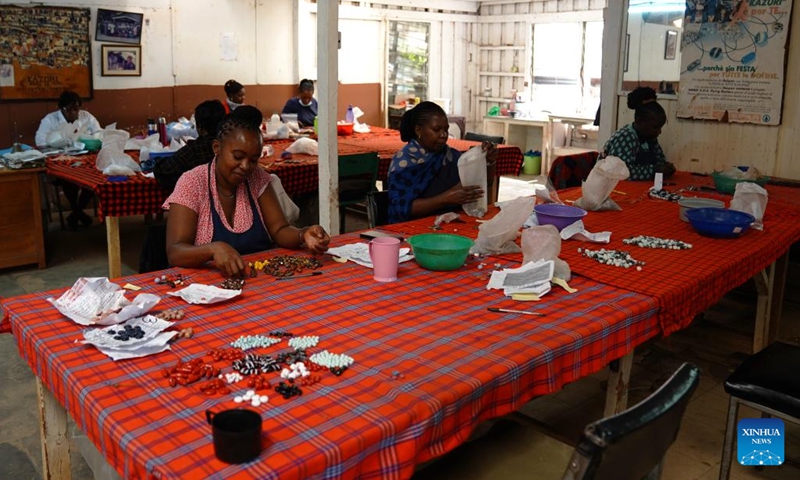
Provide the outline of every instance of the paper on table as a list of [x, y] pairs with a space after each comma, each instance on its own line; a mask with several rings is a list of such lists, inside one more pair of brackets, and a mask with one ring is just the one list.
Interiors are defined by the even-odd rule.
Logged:
[[193, 304], [211, 304], [221, 302], [235, 297], [241, 294], [243, 290], [234, 290], [224, 289], [214, 286], [194, 283], [189, 286], [180, 290], [166, 293], [173, 296], [177, 296], [183, 299], [188, 303]]
[[124, 290], [104, 277], [80, 277], [75, 284], [58, 299], [48, 298], [49, 302], [60, 312], [77, 323], [83, 325], [114, 325], [135, 317], [143, 315], [155, 306], [160, 300], [158, 296], [151, 294], [138, 294], [132, 303], [124, 295]]
[[172, 331], [160, 333], [148, 341], [139, 345], [134, 349], [117, 349], [109, 347], [97, 347], [100, 352], [110, 357], [115, 361], [120, 360], [141, 357], [161, 352], [170, 349], [169, 342], [179, 332]]
[[[133, 318], [122, 324], [109, 326], [102, 328], [85, 330], [83, 334], [85, 340], [82, 343], [92, 344], [98, 347], [104, 347], [120, 349], [130, 349], [139, 345], [147, 343], [161, 332], [175, 323], [150, 315], [142, 317]], [[128, 325], [132, 327], [139, 327], [144, 332], [144, 336], [140, 339], [131, 339], [124, 341], [115, 339], [116, 333], [124, 330], [124, 327]]]
[[[354, 243], [328, 249], [327, 253], [338, 257], [345, 258], [365, 267], [373, 268], [369, 252], [369, 245], [364, 243]], [[415, 257], [410, 252], [410, 248], [400, 248], [399, 253], [399, 263], [407, 262]]]
[[550, 285], [549, 283], [552, 278], [554, 269], [554, 262], [551, 260], [546, 261], [540, 260], [536, 262], [530, 262], [518, 268], [512, 269], [506, 269], [493, 272], [486, 289], [503, 289], [505, 295], [510, 295], [514, 293], [533, 293], [538, 295], [542, 295], [550, 291]]
[[579, 220], [574, 223], [564, 228], [560, 233], [562, 240], [575, 239], [575, 240], [586, 241], [596, 243], [609, 243], [610, 241], [611, 232], [605, 232], [591, 233], [585, 230], [582, 220]]

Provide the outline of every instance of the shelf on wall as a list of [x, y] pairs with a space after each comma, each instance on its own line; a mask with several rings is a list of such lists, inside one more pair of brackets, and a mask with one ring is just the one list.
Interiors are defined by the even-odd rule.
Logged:
[[523, 77], [526, 75], [522, 72], [496, 72], [482, 71], [478, 73], [480, 74], [478, 75], [488, 76], [502, 76], [519, 77]]
[[475, 97], [479, 100], [485, 101], [496, 102], [504, 102], [508, 103], [511, 99], [510, 98], [502, 97], [480, 96]]

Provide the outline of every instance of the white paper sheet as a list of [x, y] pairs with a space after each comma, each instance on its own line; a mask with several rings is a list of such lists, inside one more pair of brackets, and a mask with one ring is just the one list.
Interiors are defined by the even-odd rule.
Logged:
[[220, 43], [221, 59], [224, 61], [236, 61], [238, 56], [238, 44], [235, 37], [235, 33], [229, 32], [224, 33], [220, 33]]
[[[332, 255], [350, 260], [358, 264], [372, 269], [373, 267], [369, 253], [369, 245], [364, 243], [355, 243], [332, 248], [326, 252]], [[399, 264], [413, 259], [414, 257], [410, 248], [399, 248]]]
[[125, 298], [125, 291], [104, 277], [83, 277], [78, 279], [74, 285], [57, 299], [49, 298], [48, 301], [60, 312], [77, 323], [83, 325], [115, 325], [134, 317], [143, 316], [161, 300], [158, 296], [151, 294], [138, 294], [132, 302]]
[[224, 289], [214, 286], [194, 283], [189, 286], [180, 290], [171, 292], [166, 292], [170, 295], [179, 297], [191, 304], [212, 304], [228, 300], [241, 294], [242, 290], [234, 290]]
[[553, 276], [554, 264], [552, 260], [545, 261], [541, 260], [535, 262], [530, 262], [518, 268], [493, 271], [486, 289], [503, 289], [505, 295], [510, 295], [514, 293], [533, 293], [541, 296], [550, 291], [551, 287], [550, 282]]
[[113, 359], [115, 361], [133, 358], [138, 358], [158, 353], [170, 349], [169, 341], [179, 332], [172, 331], [170, 332], [163, 332], [143, 344], [138, 345], [136, 349], [117, 349], [106, 347], [98, 347], [99, 351]]
[[[80, 343], [93, 345], [100, 351], [114, 360], [142, 357], [169, 349], [168, 342], [179, 333], [175, 331], [163, 332], [175, 323], [150, 315], [133, 318], [121, 324], [108, 326], [104, 328], [87, 329], [83, 333], [84, 340]], [[145, 333], [141, 339], [131, 338], [127, 341], [119, 340], [114, 338], [119, 332], [124, 331], [126, 324], [133, 328], [138, 327]]]
[[583, 220], [578, 220], [578, 221], [564, 228], [560, 233], [562, 240], [574, 239], [575, 240], [606, 244], [610, 242], [611, 232], [604, 231], [606, 232], [591, 233], [586, 230], [582, 221]]

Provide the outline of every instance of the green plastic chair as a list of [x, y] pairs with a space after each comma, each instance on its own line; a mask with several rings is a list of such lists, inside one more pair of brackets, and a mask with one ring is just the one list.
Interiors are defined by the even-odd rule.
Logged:
[[345, 232], [345, 211], [348, 206], [366, 202], [368, 193], [377, 191], [376, 184], [379, 165], [379, 158], [376, 152], [339, 156], [339, 202], [341, 231]]

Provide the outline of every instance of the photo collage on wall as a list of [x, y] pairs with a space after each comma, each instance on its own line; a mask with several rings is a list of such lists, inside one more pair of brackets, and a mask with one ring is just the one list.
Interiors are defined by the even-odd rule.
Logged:
[[97, 14], [95, 41], [100, 42], [115, 42], [111, 44], [103, 44], [101, 48], [101, 76], [141, 76], [142, 60], [141, 38], [144, 18], [143, 14], [102, 9], [98, 9]]

